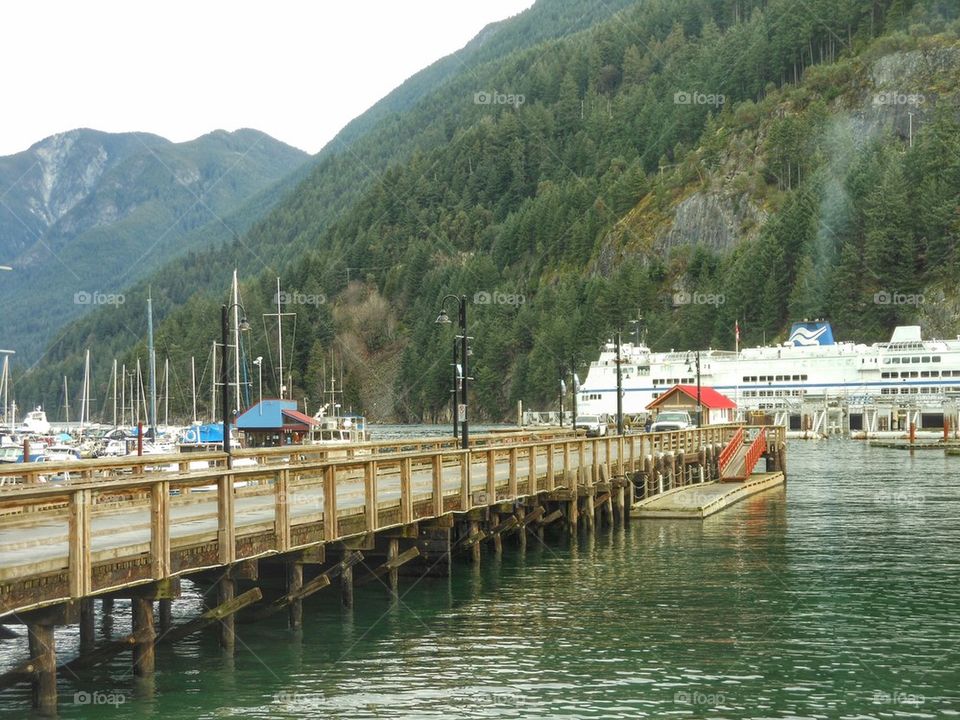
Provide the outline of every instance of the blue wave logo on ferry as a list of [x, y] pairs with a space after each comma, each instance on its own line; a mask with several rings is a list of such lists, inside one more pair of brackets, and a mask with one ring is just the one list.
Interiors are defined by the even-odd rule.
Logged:
[[829, 322], [819, 321], [814, 322], [798, 322], [793, 324], [788, 341], [792, 346], [812, 346], [816, 345], [825, 346], [834, 344], [834, 340], [831, 327]]

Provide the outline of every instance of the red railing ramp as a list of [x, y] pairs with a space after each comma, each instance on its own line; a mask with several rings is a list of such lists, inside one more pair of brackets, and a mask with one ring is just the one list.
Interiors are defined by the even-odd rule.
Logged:
[[750, 444], [746, 444], [743, 428], [740, 428], [725, 448], [721, 452], [718, 462], [721, 481], [730, 482], [746, 481], [750, 476], [757, 462], [766, 450], [766, 429], [762, 428]]

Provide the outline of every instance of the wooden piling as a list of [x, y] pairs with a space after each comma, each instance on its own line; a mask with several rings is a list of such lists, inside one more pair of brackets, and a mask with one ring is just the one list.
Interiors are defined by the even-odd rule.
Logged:
[[137, 638], [132, 650], [133, 658], [133, 671], [136, 676], [144, 677], [152, 675], [155, 670], [155, 638], [153, 608], [153, 601], [147, 598], [135, 597], [131, 599], [132, 625], [133, 634]]
[[340, 595], [342, 607], [346, 609], [352, 609], [354, 604], [353, 570], [352, 566], [344, 568], [340, 574]]
[[[399, 567], [391, 567], [388, 573], [388, 587], [390, 595], [394, 598], [398, 597], [399, 579]], [[387, 558], [388, 562], [395, 561], [399, 554], [399, 539], [394, 537], [389, 539]]]
[[168, 599], [162, 599], [158, 601], [158, 615], [160, 631], [162, 633], [168, 632], [172, 625], [172, 600]]
[[[221, 648], [230, 653], [234, 652], [235, 646], [235, 619], [232, 613], [220, 619], [220, 642]], [[231, 601], [236, 597], [236, 581], [228, 576], [219, 579], [218, 588], [218, 605], [222, 605]]]
[[55, 715], [57, 704], [56, 673], [56, 662], [54, 628], [53, 624], [28, 624], [28, 644], [34, 672], [32, 683], [32, 700], [34, 708], [45, 714]]
[[80, 643], [80, 654], [82, 655], [91, 651], [95, 645], [95, 625], [94, 602], [93, 598], [85, 598], [80, 601], [80, 621], [79, 625]]
[[[479, 564], [481, 557], [481, 550], [479, 542], [474, 542], [471, 546], [471, 559], [474, 564]], [[469, 526], [469, 538], [475, 538], [480, 534], [480, 530], [478, 522], [474, 520], [471, 520]]]
[[288, 595], [292, 598], [288, 606], [288, 625], [290, 629], [296, 629], [301, 627], [302, 623], [302, 599], [298, 595], [303, 586], [303, 563], [295, 560], [287, 563], [287, 589]]

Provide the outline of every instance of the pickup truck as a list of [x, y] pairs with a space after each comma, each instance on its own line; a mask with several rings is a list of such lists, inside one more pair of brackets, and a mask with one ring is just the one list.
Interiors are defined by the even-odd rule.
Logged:
[[655, 432], [678, 430], [693, 427], [693, 423], [688, 412], [684, 411], [664, 411], [659, 414], [654, 422], [651, 424], [650, 431]]
[[599, 416], [593, 415], [581, 415], [576, 418], [574, 425], [575, 430], [585, 429], [587, 437], [594, 437], [605, 436], [607, 431], [607, 424]]

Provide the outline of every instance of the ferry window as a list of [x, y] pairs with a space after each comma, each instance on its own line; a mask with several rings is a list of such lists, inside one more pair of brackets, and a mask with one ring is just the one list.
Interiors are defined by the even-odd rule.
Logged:
[[894, 364], [898, 364], [900, 363], [900, 359], [899, 357], [895, 357], [890, 359], [890, 362]]
[[891, 362], [891, 358], [887, 357], [884, 357], [883, 360], [883, 364], [890, 364]]
[[929, 371], [923, 371], [920, 373], [920, 377], [928, 378], [930, 375]]
[[918, 356], [913, 356], [911, 359], [911, 363], [916, 364], [920, 362], [921, 358]]
[[941, 362], [941, 357], [939, 356], [932, 356], [932, 362], [937, 363]]
[[889, 373], [887, 372], [882, 372], [881, 375], [882, 379], [885, 379], [889, 377]]
[[802, 375], [801, 376], [801, 380], [806, 381], [808, 378], [809, 377], [805, 374], [804, 374]]
[[922, 359], [923, 362], [930, 362], [930, 356], [926, 356], [922, 357]]

